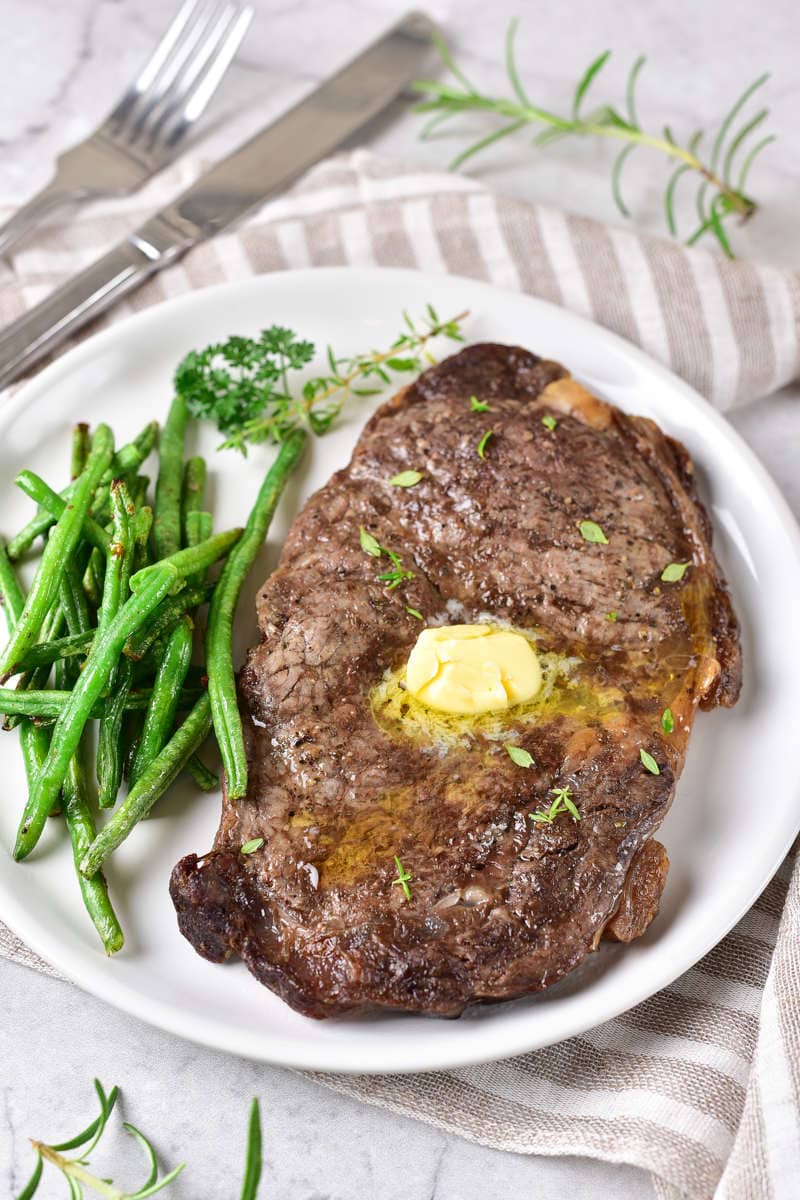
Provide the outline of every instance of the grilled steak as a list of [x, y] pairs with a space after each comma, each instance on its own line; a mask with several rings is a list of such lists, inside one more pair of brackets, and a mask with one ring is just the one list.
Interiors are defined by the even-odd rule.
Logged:
[[[604, 933], [626, 941], [640, 934], [656, 911], [667, 868], [666, 853], [652, 838], [672, 800], [696, 709], [735, 703], [741, 679], [736, 618], [712, 552], [710, 523], [696, 495], [690, 457], [650, 420], [626, 415], [588, 394], [562, 367], [518, 348], [477, 344], [432, 368], [374, 413], [347, 467], [311, 498], [293, 525], [278, 568], [258, 595], [261, 642], [250, 653], [239, 680], [251, 773], [245, 800], [225, 802], [215, 847], [204, 857], [186, 856], [173, 870], [171, 892], [184, 936], [212, 962], [238, 954], [257, 978], [300, 1012], [316, 1018], [378, 1006], [453, 1017], [473, 1002], [505, 999], [547, 987], [577, 966]], [[538, 698], [516, 709], [480, 718], [437, 718], [403, 692], [402, 668], [424, 622], [428, 624], [495, 622], [535, 635], [548, 683]], [[414, 576], [391, 588], [375, 577], [389, 566], [360, 549], [360, 526], [397, 554]], [[550, 823], [529, 814], [550, 811], [554, 788], [568, 787], [581, 820], [562, 810]], [[410, 467], [425, 473], [416, 487], [390, 486], [391, 476]], [[536, 762], [528, 770], [512, 761], [505, 743], [528, 750]], [[608, 542], [587, 541], [578, 526], [587, 520], [599, 525]], [[690, 563], [682, 578], [668, 583], [660, 577], [669, 563]], [[264, 847], [244, 856], [240, 846], [258, 836]], [[671, 710], [675, 730], [661, 728], [664, 709]], [[472, 411], [471, 396], [490, 404], [484, 413]], [[652, 756], [661, 773], [649, 771], [640, 751]], [[410, 878], [401, 887], [395, 855]], [[489, 427], [483, 458], [475, 448]]]

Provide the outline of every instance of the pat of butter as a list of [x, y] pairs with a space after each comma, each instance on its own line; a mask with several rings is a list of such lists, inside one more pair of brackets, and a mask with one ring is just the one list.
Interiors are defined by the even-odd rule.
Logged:
[[428, 707], [452, 714], [474, 714], [502, 710], [531, 699], [541, 687], [541, 670], [536, 652], [525, 637], [512, 631], [484, 625], [454, 625], [426, 629], [421, 632], [409, 657], [406, 672], [407, 689]]

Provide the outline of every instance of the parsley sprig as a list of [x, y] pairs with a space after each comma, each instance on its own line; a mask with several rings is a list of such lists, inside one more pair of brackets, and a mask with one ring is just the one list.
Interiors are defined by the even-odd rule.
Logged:
[[377, 395], [392, 382], [392, 376], [420, 372], [427, 363], [435, 361], [426, 347], [436, 337], [463, 342], [461, 326], [468, 312], [443, 320], [431, 304], [427, 305], [425, 317], [417, 323], [404, 311], [403, 328], [388, 349], [341, 357], [327, 347], [327, 369], [294, 390], [290, 376], [306, 367], [313, 360], [317, 347], [288, 328], [274, 325], [255, 338], [236, 336], [186, 355], [175, 372], [175, 388], [194, 417], [212, 419], [226, 437], [222, 448], [234, 448], [246, 454], [248, 445], [266, 442], [281, 443], [292, 429], [303, 426], [320, 436], [329, 430], [350, 394], [362, 397]]

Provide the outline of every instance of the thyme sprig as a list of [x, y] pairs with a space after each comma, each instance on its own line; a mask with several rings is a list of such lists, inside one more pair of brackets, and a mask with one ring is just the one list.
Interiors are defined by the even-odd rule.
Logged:
[[374, 397], [392, 383], [393, 376], [420, 372], [426, 364], [435, 362], [427, 347], [438, 336], [457, 342], [464, 341], [460, 326], [468, 315], [466, 311], [444, 320], [430, 303], [423, 318], [416, 322], [403, 311], [403, 329], [388, 348], [342, 358], [327, 347], [327, 371], [306, 381], [300, 389], [292, 388], [291, 375], [306, 367], [317, 351], [313, 343], [299, 338], [291, 329], [273, 325], [256, 338], [232, 337], [225, 342], [213, 344], [201, 352], [191, 351], [181, 362], [175, 374], [175, 391], [185, 398], [191, 415], [214, 420], [222, 433], [228, 435], [220, 448], [234, 448], [246, 455], [248, 445], [266, 442], [281, 443], [292, 429], [305, 426], [318, 436], [328, 432], [349, 396]]
[[[36, 1166], [27, 1184], [18, 1195], [17, 1200], [30, 1200], [37, 1193], [46, 1162], [57, 1167], [65, 1178], [71, 1200], [84, 1200], [84, 1187], [107, 1200], [146, 1200], [167, 1188], [185, 1168], [184, 1162], [161, 1176], [155, 1150], [149, 1139], [138, 1129], [127, 1121], [122, 1126], [137, 1142], [144, 1152], [149, 1170], [148, 1177], [136, 1191], [129, 1192], [116, 1187], [111, 1179], [97, 1177], [89, 1168], [90, 1157], [104, 1133], [119, 1096], [119, 1089], [114, 1086], [108, 1094], [96, 1078], [94, 1086], [100, 1105], [100, 1113], [86, 1128], [72, 1138], [57, 1144], [49, 1144], [31, 1138], [31, 1144], [37, 1156]], [[255, 1200], [261, 1171], [262, 1159], [261, 1127], [258, 1101], [254, 1099], [251, 1106], [248, 1130], [245, 1173], [240, 1200]], [[82, 1154], [70, 1157], [65, 1152], [79, 1149]]]
[[579, 812], [572, 798], [572, 792], [569, 786], [551, 789], [550, 793], [554, 798], [548, 809], [540, 809], [528, 815], [534, 823], [552, 825], [560, 813], [568, 812], [576, 822], [581, 820]]
[[399, 555], [388, 547], [384, 546], [362, 526], [359, 532], [359, 538], [362, 551], [371, 557], [379, 558], [385, 555], [389, 560], [391, 564], [390, 568], [376, 575], [376, 580], [386, 584], [387, 590], [392, 591], [402, 583], [414, 577], [414, 572], [405, 568]]
[[761, 75], [743, 90], [721, 122], [707, 158], [699, 157], [700, 144], [708, 135], [700, 128], [682, 144], [667, 125], [658, 133], [648, 132], [639, 121], [635, 90], [646, 59], [640, 55], [633, 63], [627, 76], [624, 109], [605, 103], [585, 111], [585, 101], [593, 83], [612, 55], [606, 50], [588, 66], [575, 87], [569, 116], [560, 115], [530, 101], [517, 66], [514, 46], [518, 22], [514, 19], [508, 27], [505, 44], [505, 64], [512, 95], [492, 97], [475, 86], [455, 63], [443, 39], [436, 37], [438, 52], [456, 84], [420, 79], [413, 87], [429, 98], [416, 105], [415, 111], [429, 115], [421, 134], [425, 139], [447, 121], [464, 113], [483, 112], [502, 119], [503, 124], [476, 140], [455, 156], [450, 166], [455, 169], [486, 148], [532, 125], [543, 126], [533, 139], [533, 145], [540, 148], [569, 135], [613, 138], [624, 143], [614, 162], [610, 177], [613, 199], [623, 217], [631, 214], [620, 190], [623, 170], [632, 153], [641, 146], [664, 154], [674, 165], [663, 192], [665, 216], [671, 235], [678, 236], [675, 202], [678, 183], [687, 172], [696, 174], [698, 185], [695, 203], [699, 222], [686, 240], [691, 245], [707, 234], [713, 236], [727, 256], [734, 257], [724, 222], [735, 215], [745, 221], [756, 211], [757, 203], [745, 190], [754, 161], [776, 137], [768, 135], [753, 143], [752, 137], [769, 116], [769, 108], [760, 108], [753, 116], [743, 113], [754, 94], [767, 82], [768, 74]]
[[399, 857], [395, 854], [394, 860], [398, 877], [392, 881], [393, 885], [398, 885], [402, 887], [406, 901], [410, 901], [412, 897], [411, 890], [408, 883], [414, 878], [404, 867]]

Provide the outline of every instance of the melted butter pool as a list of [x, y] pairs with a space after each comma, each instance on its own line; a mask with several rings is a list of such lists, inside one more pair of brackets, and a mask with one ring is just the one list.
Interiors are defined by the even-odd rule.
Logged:
[[394, 738], [413, 741], [444, 752], [456, 746], [467, 746], [479, 735], [485, 738], [504, 740], [510, 730], [547, 721], [559, 716], [600, 720], [614, 716], [624, 709], [624, 697], [620, 689], [602, 686], [590, 679], [582, 658], [540, 650], [538, 637], [529, 631], [514, 628], [536, 648], [542, 675], [541, 687], [532, 699], [503, 710], [472, 714], [449, 714], [428, 707], [406, 688], [406, 663], [386, 672], [370, 694], [371, 711], [378, 727]]

